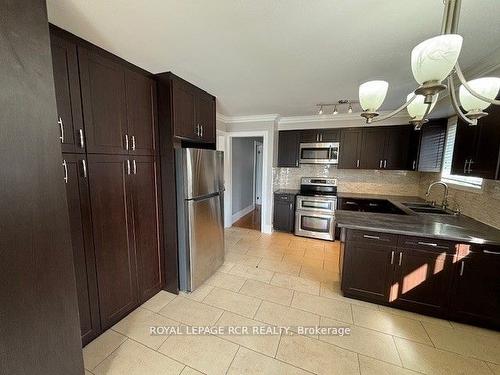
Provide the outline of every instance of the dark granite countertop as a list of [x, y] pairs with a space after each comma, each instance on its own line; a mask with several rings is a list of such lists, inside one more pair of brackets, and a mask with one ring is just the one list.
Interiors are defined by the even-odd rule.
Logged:
[[367, 230], [398, 234], [444, 239], [469, 243], [500, 245], [500, 230], [482, 223], [464, 215], [443, 215], [415, 213], [401, 203], [406, 202], [423, 202], [422, 198], [411, 196], [401, 196], [379, 195], [352, 193], [338, 193], [338, 198], [381, 199], [386, 199], [406, 213], [406, 215], [373, 213], [341, 210], [336, 210], [336, 221], [338, 226], [343, 228]]
[[274, 192], [274, 193], [281, 194], [288, 194], [295, 195], [299, 194], [300, 191], [297, 189], [279, 189], [275, 191]]

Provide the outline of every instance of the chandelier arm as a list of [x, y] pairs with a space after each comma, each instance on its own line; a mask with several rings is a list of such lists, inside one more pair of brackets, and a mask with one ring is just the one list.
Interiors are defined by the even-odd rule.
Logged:
[[466, 80], [460, 67], [458, 63], [455, 66], [455, 71], [459, 79], [462, 84], [470, 93], [472, 95], [479, 99], [494, 105], [500, 105], [500, 100], [490, 99], [480, 94], [473, 90]]
[[455, 91], [454, 86], [454, 81], [452, 76], [451, 74], [448, 78], [448, 83], [450, 96], [452, 104], [454, 109], [457, 114], [462, 120], [470, 125], [476, 125], [477, 121], [472, 120], [466, 117], [460, 108], [457, 100]]
[[372, 119], [372, 122], [377, 122], [385, 120], [390, 118], [394, 116], [403, 110], [408, 107], [408, 106], [416, 97], [415, 93], [408, 101], [398, 108], [391, 112], [385, 115], [376, 117]]

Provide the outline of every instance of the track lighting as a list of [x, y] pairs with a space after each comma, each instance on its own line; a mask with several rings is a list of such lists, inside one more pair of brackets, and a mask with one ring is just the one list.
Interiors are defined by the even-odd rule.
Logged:
[[318, 112], [318, 115], [323, 115], [324, 113], [324, 108], [333, 107], [333, 110], [332, 115], [336, 115], [339, 113], [339, 109], [342, 109], [343, 106], [347, 106], [347, 113], [351, 114], [352, 112], [353, 114], [353, 104], [357, 104], [360, 102], [356, 100], [345, 99], [341, 99], [334, 103], [320, 103], [315, 106], [319, 108]]
[[336, 106], [335, 104], [333, 114], [334, 115], [338, 114], [337, 108], [337, 104]]

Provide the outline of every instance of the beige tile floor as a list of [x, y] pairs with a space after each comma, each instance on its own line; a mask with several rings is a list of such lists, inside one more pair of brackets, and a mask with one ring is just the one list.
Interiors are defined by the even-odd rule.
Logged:
[[[162, 291], [83, 349], [86, 375], [224, 374], [267, 374], [271, 375], [312, 374], [410, 375], [415, 374], [500, 374], [500, 333], [346, 298], [340, 293], [338, 269], [339, 248], [337, 243], [306, 239], [279, 233], [268, 235], [242, 228], [226, 229], [226, 262], [216, 274], [194, 293], [175, 295]], [[184, 335], [154, 336], [149, 335], [149, 326], [196, 326], [201, 325], [221, 327], [236, 326], [256, 326], [267, 328], [274, 326], [293, 326], [289, 334], [256, 336], [205, 335], [191, 336]], [[332, 326], [349, 327], [352, 333], [347, 336], [300, 335], [297, 326]]]

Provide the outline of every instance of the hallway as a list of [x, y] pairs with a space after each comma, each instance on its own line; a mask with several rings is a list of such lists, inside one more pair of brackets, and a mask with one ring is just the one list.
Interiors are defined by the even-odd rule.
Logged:
[[261, 205], [255, 205], [255, 209], [251, 212], [244, 216], [233, 224], [234, 227], [236, 227], [255, 230], [257, 231], [261, 231]]

